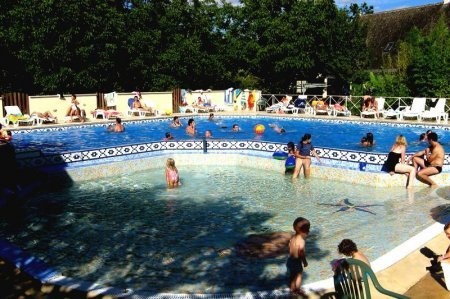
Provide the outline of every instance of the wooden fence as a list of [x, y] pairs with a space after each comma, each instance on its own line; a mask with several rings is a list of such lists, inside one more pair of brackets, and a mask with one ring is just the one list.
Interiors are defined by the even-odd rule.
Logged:
[[[28, 114], [30, 113], [29, 108], [29, 95], [25, 93], [17, 92], [9, 92], [11, 93], [6, 93], [2, 94], [3, 107], [8, 106], [18, 106], [23, 114]], [[6, 111], [3, 111], [3, 115], [6, 115]]]

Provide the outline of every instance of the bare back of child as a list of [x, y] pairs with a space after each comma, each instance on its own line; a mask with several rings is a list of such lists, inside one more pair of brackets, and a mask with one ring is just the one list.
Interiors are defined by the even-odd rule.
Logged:
[[305, 249], [306, 241], [306, 237], [308, 236], [310, 228], [310, 221], [302, 217], [299, 217], [294, 221], [293, 226], [295, 234], [290, 240], [289, 245], [289, 256], [286, 263], [287, 268], [289, 275], [289, 283], [290, 291], [294, 294], [301, 295], [305, 295], [300, 287], [302, 282], [303, 271], [303, 267], [307, 267], [308, 263], [307, 264]]

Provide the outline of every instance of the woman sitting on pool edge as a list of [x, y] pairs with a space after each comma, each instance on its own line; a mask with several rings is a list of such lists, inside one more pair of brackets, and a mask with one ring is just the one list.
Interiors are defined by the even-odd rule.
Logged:
[[389, 172], [392, 176], [394, 173], [407, 174], [408, 178], [406, 184], [406, 188], [411, 188], [414, 186], [414, 182], [416, 175], [416, 170], [414, 166], [408, 165], [405, 161], [405, 155], [407, 143], [406, 139], [403, 135], [399, 135], [396, 139], [394, 145], [392, 146], [387, 159], [382, 167], [382, 171]]

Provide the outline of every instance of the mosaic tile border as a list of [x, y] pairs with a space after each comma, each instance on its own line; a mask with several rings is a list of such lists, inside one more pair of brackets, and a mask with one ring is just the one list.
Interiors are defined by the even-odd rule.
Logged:
[[[282, 143], [243, 140], [239, 141], [235, 140], [195, 140], [193, 141], [163, 141], [97, 149], [93, 150], [75, 151], [58, 154], [48, 155], [43, 155], [38, 151], [17, 153], [17, 160], [20, 167], [25, 168], [37, 168], [58, 165], [69, 167], [78, 166], [82, 166], [81, 162], [86, 162], [83, 164], [106, 163], [113, 162], [114, 158], [118, 158], [126, 156], [130, 158], [140, 158], [158, 154], [165, 152], [196, 153], [205, 153], [209, 151], [221, 152], [225, 153], [247, 151], [259, 156], [270, 157], [276, 151], [287, 151], [286, 145]], [[330, 148], [317, 148], [315, 149], [326, 165], [339, 168], [343, 168], [358, 169], [362, 162], [367, 171], [378, 171], [387, 158], [387, 154], [332, 149]], [[450, 163], [450, 154], [446, 154], [445, 158], [443, 171], [447, 173]]]

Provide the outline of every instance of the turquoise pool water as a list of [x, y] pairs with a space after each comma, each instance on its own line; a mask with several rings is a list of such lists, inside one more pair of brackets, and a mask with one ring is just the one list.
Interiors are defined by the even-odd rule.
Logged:
[[[69, 276], [98, 283], [148, 292], [201, 293], [224, 293], [251, 290], [267, 290], [286, 287], [285, 256], [266, 259], [239, 257], [234, 250], [234, 245], [249, 234], [292, 230], [292, 222], [298, 215], [311, 219], [312, 229], [307, 245], [308, 266], [305, 273], [305, 283], [329, 278], [331, 274], [329, 262], [337, 257], [336, 246], [342, 238], [352, 238], [372, 261], [435, 222], [429, 213], [437, 207], [448, 206], [447, 193], [425, 188], [410, 192], [402, 188], [373, 188], [369, 186], [319, 180], [313, 178], [292, 183], [291, 178], [275, 172], [249, 168], [211, 165], [180, 168], [182, 188], [166, 190], [163, 169], [119, 175], [115, 177], [75, 183], [71, 186], [56, 188], [34, 196], [23, 210], [8, 214], [10, 221], [1, 221], [0, 228], [6, 238]], [[321, 204], [337, 204], [344, 198], [357, 205], [375, 205], [367, 208], [373, 213], [357, 210], [339, 211], [342, 207]]]
[[[405, 125], [382, 123], [313, 120], [309, 119], [294, 119], [271, 117], [236, 117], [218, 116], [215, 121], [208, 121], [205, 116], [193, 116], [197, 124], [198, 133], [196, 137], [187, 136], [184, 128], [170, 128], [171, 119], [143, 123], [135, 122], [125, 122], [126, 131], [120, 134], [107, 132], [106, 126], [89, 126], [60, 128], [55, 131], [48, 132], [40, 130], [27, 134], [13, 133], [13, 143], [17, 150], [40, 150], [45, 154], [57, 153], [143, 143], [162, 140], [166, 132], [170, 131], [176, 140], [187, 140], [197, 138], [202, 138], [206, 130], [211, 130], [214, 138], [248, 140], [259, 140], [286, 143], [290, 141], [297, 143], [306, 132], [312, 134], [314, 146], [346, 150], [369, 151], [384, 153], [388, 153], [397, 135], [402, 134], [409, 140], [408, 152], [415, 152], [424, 148], [427, 144], [419, 144], [418, 139], [420, 134], [431, 128], [438, 133], [439, 139], [446, 148], [446, 152], [450, 152], [450, 128], [424, 125]], [[371, 148], [362, 148], [359, 144], [360, 138], [368, 132], [372, 132], [375, 137], [376, 145]], [[265, 125], [266, 129], [264, 134], [258, 135], [253, 132], [253, 127], [259, 123]], [[280, 134], [269, 128], [269, 124], [275, 124], [285, 129], [286, 133]], [[231, 132], [231, 126], [236, 123], [241, 127], [241, 132]], [[184, 117], [180, 120], [186, 126], [188, 118]]]

